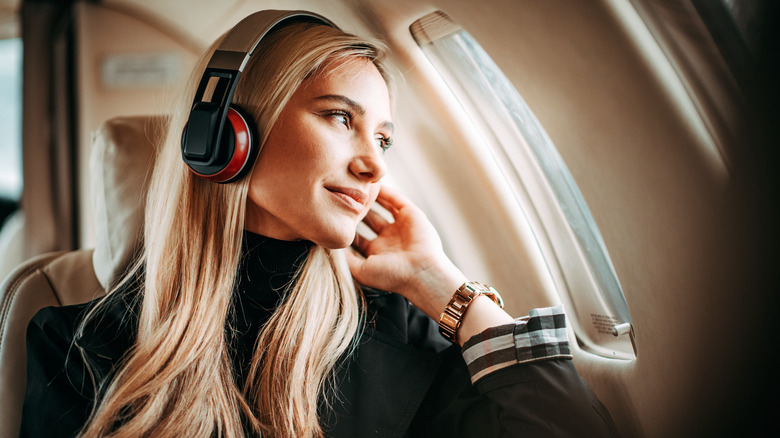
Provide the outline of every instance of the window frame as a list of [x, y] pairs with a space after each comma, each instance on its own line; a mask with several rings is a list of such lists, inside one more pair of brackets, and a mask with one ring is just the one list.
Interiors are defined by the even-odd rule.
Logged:
[[[8, 45], [8, 53], [1, 53], [3, 70], [7, 69], [8, 77], [0, 77], [0, 81], [8, 86], [7, 91], [11, 91], [11, 95], [2, 97], [2, 106], [7, 113], [3, 114], [0, 130], [3, 134], [2, 142], [16, 143], [4, 145], [2, 168], [0, 182], [0, 196], [5, 204], [18, 205], [21, 198], [23, 180], [22, 175], [22, 75], [22, 55], [23, 45], [20, 37], [0, 38], [0, 46]], [[5, 51], [7, 48], [0, 48], [0, 52]], [[17, 74], [12, 74], [15, 69]], [[9, 58], [5, 59], [6, 54]], [[13, 61], [14, 65], [10, 65]]]
[[440, 10], [423, 17], [411, 25], [410, 31], [424, 53], [481, 134], [481, 143], [475, 146], [491, 156], [524, 215], [521, 219], [529, 223], [540, 251], [553, 278], [556, 290], [566, 308], [580, 347], [584, 350], [603, 357], [619, 359], [634, 359], [636, 354], [630, 317], [624, 295], [605, 245], [594, 219], [572, 176], [551, 140], [517, 91], [474, 38]]

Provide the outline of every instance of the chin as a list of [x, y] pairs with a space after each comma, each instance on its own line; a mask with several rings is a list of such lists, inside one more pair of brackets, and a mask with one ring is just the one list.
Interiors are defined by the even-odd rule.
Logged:
[[312, 236], [308, 239], [318, 245], [328, 249], [342, 249], [350, 246], [354, 240], [356, 232], [356, 226], [354, 225], [350, 227], [347, 227], [343, 230], [331, 230]]
[[330, 239], [320, 242], [314, 242], [328, 249], [341, 249], [346, 248], [350, 246], [354, 240], [355, 233], [348, 237]]

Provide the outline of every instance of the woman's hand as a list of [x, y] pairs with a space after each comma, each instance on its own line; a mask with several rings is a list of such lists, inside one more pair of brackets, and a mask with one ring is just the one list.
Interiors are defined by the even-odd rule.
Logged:
[[394, 221], [390, 223], [372, 209], [362, 221], [378, 235], [372, 241], [358, 235], [352, 245], [363, 257], [352, 252], [348, 253], [348, 262], [352, 274], [358, 282], [367, 286], [398, 293], [404, 296], [432, 317], [437, 318], [443, 310], [455, 289], [465, 281], [465, 277], [444, 254], [438, 234], [423, 212], [397, 191], [383, 186], [377, 198], [377, 203], [386, 209], [393, 217]]
[[[468, 279], [449, 259], [444, 252], [438, 234], [423, 212], [397, 190], [382, 187], [376, 201], [393, 216], [394, 222], [390, 222], [371, 210], [363, 221], [378, 236], [372, 241], [357, 235], [353, 246], [361, 255], [348, 250], [347, 257], [351, 273], [358, 282], [364, 285], [401, 294], [437, 322], [456, 289]], [[488, 327], [513, 320], [494, 304], [490, 310], [491, 301], [482, 297], [471, 304], [458, 337], [464, 340], [472, 321], [477, 324], [474, 334]], [[489, 317], [486, 322], [479, 315], [483, 313], [480, 309], [487, 309]]]

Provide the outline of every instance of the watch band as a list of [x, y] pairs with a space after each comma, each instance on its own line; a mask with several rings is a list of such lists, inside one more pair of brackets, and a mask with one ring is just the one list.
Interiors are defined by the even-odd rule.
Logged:
[[439, 325], [439, 331], [446, 339], [454, 343], [457, 338], [457, 332], [461, 325], [463, 317], [472, 301], [479, 295], [485, 295], [502, 308], [504, 307], [503, 301], [499, 293], [493, 288], [478, 282], [467, 282], [459, 287], [446, 307], [440, 318]]

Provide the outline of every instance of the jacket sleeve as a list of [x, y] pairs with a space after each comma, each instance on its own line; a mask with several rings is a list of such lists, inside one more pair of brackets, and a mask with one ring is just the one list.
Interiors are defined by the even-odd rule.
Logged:
[[533, 309], [527, 317], [519, 318], [512, 324], [492, 328], [467, 340], [461, 351], [468, 368], [472, 383], [478, 392], [498, 406], [497, 413], [504, 436], [576, 437], [580, 436], [609, 437], [617, 435], [610, 415], [588, 385], [578, 374], [573, 364], [566, 328], [565, 315], [561, 306]]
[[27, 388], [23, 407], [20, 437], [74, 437], [85, 423], [90, 411], [94, 391], [91, 378], [80, 353], [72, 342], [77, 313], [74, 308], [46, 308], [39, 311], [28, 326], [27, 333]]
[[458, 351], [455, 345], [441, 353], [442, 363], [428, 398], [417, 419], [417, 436], [484, 437], [614, 437], [618, 436], [609, 413], [586, 382], [580, 377], [572, 361], [565, 325], [565, 316], [561, 306], [532, 310], [527, 317], [519, 318], [512, 324], [495, 327], [473, 337]]

